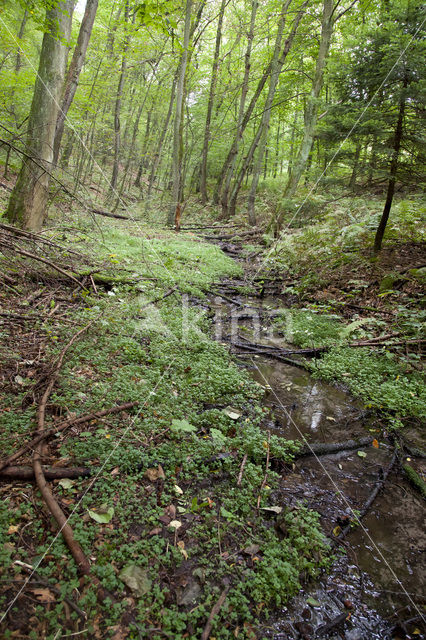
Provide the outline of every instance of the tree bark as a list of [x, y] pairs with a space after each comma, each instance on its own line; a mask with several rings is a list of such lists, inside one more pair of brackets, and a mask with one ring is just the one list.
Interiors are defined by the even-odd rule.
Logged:
[[258, 4], [257, 0], [252, 0], [252, 6], [249, 31], [247, 35], [247, 45], [244, 58], [245, 62], [245, 66], [237, 120], [237, 127], [236, 134], [218, 180], [215, 193], [213, 199], [213, 203], [218, 204], [224, 180], [225, 182], [221, 200], [222, 208], [222, 214], [226, 216], [229, 190], [235, 166], [239, 146], [243, 133], [242, 125], [246, 99], [248, 91], [250, 70], [251, 66], [251, 54], [254, 35], [254, 30]]
[[66, 117], [75, 95], [77, 89], [80, 73], [84, 63], [89, 42], [98, 6], [98, 0], [87, 0], [84, 15], [81, 23], [77, 42], [67, 74], [65, 82], [65, 86], [61, 108], [57, 119], [54, 146], [54, 154], [53, 163], [57, 164], [61, 142], [63, 134]]
[[173, 226], [176, 212], [178, 210], [180, 203], [179, 199], [181, 191], [183, 147], [182, 138], [183, 101], [184, 93], [184, 84], [187, 66], [191, 18], [192, 0], [186, 0], [185, 22], [184, 29], [183, 52], [180, 60], [176, 91], [176, 103], [174, 125], [172, 162], [172, 180], [171, 201], [167, 220], [168, 226]]
[[389, 179], [386, 199], [380, 222], [376, 232], [374, 243], [374, 254], [377, 254], [381, 250], [383, 237], [387, 224], [393, 200], [394, 195], [399, 159], [399, 155], [403, 133], [403, 125], [405, 109], [405, 97], [404, 90], [407, 85], [406, 81], [404, 82], [402, 98], [400, 99], [398, 117], [394, 138], [392, 157], [390, 167], [390, 175]]
[[201, 165], [201, 174], [200, 187], [202, 204], [206, 204], [208, 198], [207, 193], [207, 161], [210, 133], [211, 118], [217, 80], [217, 75], [219, 63], [219, 59], [222, 31], [224, 13], [226, 4], [229, 0], [221, 0], [216, 36], [214, 58], [213, 57], [212, 71], [207, 109]]
[[333, 0], [324, 0], [323, 9], [320, 44], [319, 49], [311, 92], [307, 102], [304, 118], [304, 133], [303, 138], [294, 167], [292, 169], [285, 191], [285, 196], [289, 198], [293, 197], [295, 193], [304, 170], [306, 166], [307, 161], [312, 145], [317, 120], [318, 110], [318, 99], [322, 88], [324, 72], [330, 46], [334, 23], [333, 16]]
[[168, 110], [160, 136], [154, 154], [148, 184], [146, 199], [145, 211], [149, 212], [151, 194], [156, 177], [161, 158], [161, 151], [163, 147], [172, 113], [175, 95], [178, 73], [176, 73], [173, 80]]
[[[308, 1], [306, 0], [300, 9], [295, 19], [290, 33], [286, 40], [282, 51], [279, 55], [278, 61], [276, 58], [278, 49], [275, 47], [273, 58], [270, 64], [271, 72], [270, 71], [271, 79], [267, 98], [262, 115], [262, 119], [254, 138], [249, 151], [241, 168], [240, 173], [232, 192], [229, 214], [234, 215], [236, 208], [236, 202], [241, 185], [245, 175], [247, 175], [257, 148], [260, 144], [259, 157], [259, 161], [255, 164], [252, 184], [252, 188], [250, 196], [252, 200], [249, 204], [249, 215], [251, 224], [255, 224], [254, 213], [254, 199], [259, 177], [261, 171], [268, 130], [273, 98], [275, 94], [280, 72], [290, 50], [301, 19]], [[283, 8], [285, 21], [285, 13], [291, 2], [287, 0]], [[252, 212], [250, 212], [250, 206], [253, 207]], [[281, 29], [285, 26], [283, 22]]]
[[[127, 66], [127, 59], [126, 55], [129, 44], [129, 35], [127, 35], [124, 42], [119, 80], [116, 97], [114, 116], [114, 159], [112, 175], [110, 185], [110, 192], [114, 192], [116, 189], [118, 176], [121, 142], [121, 124], [120, 120], [121, 104], [124, 84]], [[125, 9], [125, 24], [127, 29], [129, 13], [129, 5], [128, 0], [126, 0]]]
[[67, 52], [65, 41], [69, 40], [71, 28], [73, 0], [61, 0], [46, 12], [47, 29], [43, 38], [39, 65], [30, 112], [26, 145], [26, 153], [34, 159], [24, 158], [16, 184], [11, 195], [6, 215], [9, 221], [33, 231], [39, 231], [45, 219], [53, 157], [53, 146], [60, 99], [64, 80]]
[[[272, 105], [279, 79], [280, 72], [286, 56], [291, 45], [291, 41], [287, 48], [286, 55], [280, 55], [281, 45], [287, 12], [292, 0], [288, 0], [283, 4], [278, 26], [272, 61], [271, 73], [268, 93], [261, 120], [259, 140], [256, 157], [254, 164], [252, 182], [248, 200], [248, 216], [249, 222], [253, 227], [256, 223], [255, 210], [254, 206], [257, 188], [261, 172], [269, 128], [270, 116]], [[295, 32], [293, 28], [293, 36]]]
[[356, 148], [353, 167], [348, 187], [352, 190], [355, 188], [356, 184], [359, 162], [361, 150], [361, 144], [362, 143], [358, 142]]

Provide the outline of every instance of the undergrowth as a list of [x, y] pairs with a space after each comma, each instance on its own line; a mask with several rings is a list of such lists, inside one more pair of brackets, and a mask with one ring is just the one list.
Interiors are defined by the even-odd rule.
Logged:
[[[11, 580], [21, 580], [25, 577], [17, 561], [32, 565], [42, 577], [60, 586], [61, 594], [78, 600], [78, 606], [87, 613], [87, 637], [108, 638], [119, 630], [130, 638], [200, 638], [212, 609], [224, 587], [229, 589], [225, 604], [213, 622], [212, 635], [218, 639], [251, 638], [270, 612], [299, 590], [302, 579], [315, 578], [328, 563], [329, 553], [315, 514], [299, 504], [283, 510], [288, 534], [279, 536], [263, 507], [268, 507], [279, 476], [269, 469], [267, 485], [262, 488], [268, 447], [271, 458], [290, 463], [298, 445], [273, 435], [268, 443], [259, 425], [264, 414], [259, 402], [263, 390], [232, 362], [226, 349], [209, 338], [209, 321], [181, 292], [195, 293], [217, 277], [238, 273], [240, 268], [213, 247], [189, 240], [158, 240], [155, 254], [148, 243], [109, 228], [96, 254], [157, 277], [143, 292], [133, 287], [115, 287], [97, 296], [84, 292], [79, 309], [67, 315], [68, 323], [57, 323], [53, 317], [38, 326], [47, 343], [46, 363], [54, 359], [75, 331], [91, 322], [91, 326], [67, 354], [49, 406], [57, 416], [80, 415], [130, 401], [139, 401], [137, 409], [75, 428], [72, 433], [56, 438], [51, 446], [51, 461], [62, 466], [86, 466], [96, 473], [92, 478], [53, 483], [54, 491], [95, 574], [105, 588], [116, 594], [117, 603], [96, 603], [96, 588], [87, 580], [80, 581], [66, 545], [52, 528], [49, 519], [39, 518], [38, 494], [32, 485], [24, 482], [0, 504], [2, 565]], [[1, 416], [2, 450], [8, 454], [34, 429], [35, 405], [22, 410], [23, 394], [32, 388], [33, 380], [22, 376], [13, 389], [2, 396], [7, 409]], [[58, 628], [77, 630], [76, 613], [68, 610], [60, 596], [51, 608], [36, 604], [35, 617], [43, 621], [45, 638], [56, 638]], [[180, 289], [156, 305], [146, 304], [162, 295], [172, 283]], [[170, 260], [172, 280], [157, 263], [158, 253]], [[235, 486], [244, 454], [247, 459], [240, 486]], [[138, 576], [131, 589], [126, 585], [125, 572]], [[12, 607], [8, 617], [19, 616], [19, 600]], [[125, 609], [134, 616], [122, 623]], [[113, 252], [105, 246], [106, 240], [116, 244]], [[3, 606], [10, 601], [10, 591], [3, 598]], [[137, 254], [141, 257], [140, 265], [134, 266]], [[14, 637], [6, 628], [4, 637]], [[38, 632], [27, 631], [30, 639]]]

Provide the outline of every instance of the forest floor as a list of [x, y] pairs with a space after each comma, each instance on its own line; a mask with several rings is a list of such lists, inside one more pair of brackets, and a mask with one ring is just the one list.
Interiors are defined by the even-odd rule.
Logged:
[[[380, 489], [392, 461], [392, 492], [401, 483], [403, 497], [413, 493], [398, 468], [422, 491], [422, 448], [419, 426], [423, 408], [419, 311], [423, 244], [408, 242], [388, 248], [370, 268], [367, 259], [347, 265], [315, 273], [329, 283], [320, 289], [308, 278], [309, 262], [297, 261], [300, 272], [264, 247], [262, 235], [245, 230], [191, 229], [179, 234], [123, 221], [88, 221], [84, 215], [71, 226], [53, 225], [39, 237], [19, 235], [4, 226], [0, 228], [3, 255], [1, 300], [2, 348], [0, 436], [3, 462], [26, 442], [30, 445], [1, 472], [2, 634], [7, 638], [62, 638], [77, 634], [83, 638], [289, 638], [366, 633], [365, 620], [383, 637], [419, 637], [418, 598], [385, 625], [344, 580], [333, 590], [334, 606], [323, 590], [324, 606], [310, 594], [309, 585], [328, 569], [373, 491]], [[307, 379], [344, 384], [359, 400], [336, 387], [319, 421], [321, 438], [306, 429], [302, 435], [282, 426], [299, 420], [295, 406], [289, 422], [288, 409], [303, 385], [287, 371], [268, 370], [264, 359], [303, 372]], [[349, 452], [344, 459], [326, 456], [326, 465], [353, 477], [355, 462], [360, 473], [346, 505], [337, 501], [335, 487], [318, 487], [312, 465], [299, 455], [326, 440]], [[72, 528], [74, 559], [81, 550], [79, 570], [33, 480], [39, 455], [54, 498]], [[305, 600], [277, 617], [277, 613], [304, 586]], [[38, 428], [50, 432], [41, 446], [30, 442]], [[250, 309], [262, 320], [263, 337], [254, 331]], [[421, 499], [414, 495], [410, 502], [415, 519], [421, 512]], [[411, 567], [417, 562], [420, 538], [410, 552]], [[342, 413], [329, 413], [338, 405], [336, 393], [344, 394]], [[237, 311], [240, 332], [231, 335], [230, 328]], [[277, 396], [272, 376], [279, 375], [282, 395]], [[304, 384], [312, 397], [312, 383]]]

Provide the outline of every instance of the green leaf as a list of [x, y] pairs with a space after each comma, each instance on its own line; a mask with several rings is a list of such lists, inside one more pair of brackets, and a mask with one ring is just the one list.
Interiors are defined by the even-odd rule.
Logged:
[[68, 478], [64, 478], [59, 481], [58, 485], [64, 488], [65, 489], [70, 489], [75, 483], [76, 482]]
[[180, 432], [188, 432], [188, 433], [196, 431], [196, 427], [188, 422], [187, 420], [181, 420], [173, 419], [172, 421], [171, 428], [173, 431]]
[[148, 577], [148, 572], [133, 564], [134, 565], [127, 565], [120, 573], [118, 577], [123, 582], [133, 591], [136, 596], [141, 597], [150, 591], [152, 582]]
[[242, 414], [235, 409], [229, 406], [224, 409], [223, 408], [223, 413], [233, 420], [238, 420], [241, 416]]
[[361, 450], [357, 451], [357, 455], [362, 458], [368, 457], [367, 456], [367, 454], [363, 451], [359, 451]]
[[210, 434], [215, 444], [222, 446], [226, 444], [226, 438], [223, 433], [220, 430], [213, 428], [210, 429]]
[[307, 604], [308, 604], [314, 607], [320, 607], [321, 605], [321, 603], [312, 597], [310, 597], [306, 599]]
[[94, 520], [99, 523], [104, 524], [109, 523], [112, 518], [114, 514], [114, 507], [107, 507], [107, 505], [101, 505], [101, 507], [95, 510], [88, 509], [89, 516]]

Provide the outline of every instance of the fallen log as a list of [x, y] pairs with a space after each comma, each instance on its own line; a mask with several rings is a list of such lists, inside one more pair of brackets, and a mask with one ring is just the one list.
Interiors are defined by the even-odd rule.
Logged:
[[109, 212], [99, 209], [92, 208], [90, 211], [95, 214], [111, 218], [122, 219], [127, 220], [131, 219], [127, 216], [126, 216], [119, 214]]
[[274, 345], [264, 345], [257, 343], [253, 343], [243, 338], [244, 342], [233, 342], [234, 345], [240, 348], [246, 348], [263, 355], [269, 355], [272, 357], [280, 356], [285, 357], [291, 355], [298, 355], [306, 357], [314, 357], [323, 353], [329, 349], [327, 347], [323, 347], [311, 349], [283, 349]]
[[288, 365], [301, 368], [305, 370], [309, 370], [307, 366], [303, 363], [283, 356], [279, 353], [273, 351], [269, 351], [265, 352], [254, 348], [249, 345], [246, 345], [242, 343], [232, 343], [232, 346], [248, 351], [254, 355], [262, 355], [273, 358], [279, 361], [283, 362]]
[[342, 451], [348, 451], [369, 446], [370, 446], [374, 438], [370, 437], [366, 437], [358, 440], [349, 440], [338, 443], [316, 443], [305, 446], [296, 453], [294, 457], [296, 459], [309, 456], [320, 456], [327, 455]]
[[424, 500], [426, 497], [426, 483], [421, 477], [413, 468], [413, 467], [405, 462], [406, 463], [401, 463], [402, 468], [407, 478], [411, 485], [419, 491]]
[[[43, 470], [45, 477], [50, 480], [67, 478], [72, 479], [90, 476], [95, 470], [84, 467], [74, 467], [70, 468], [56, 467], [44, 467]], [[34, 480], [34, 471], [31, 467], [25, 466], [9, 466], [0, 471], [0, 479], [19, 480]]]

